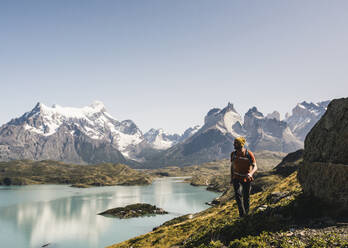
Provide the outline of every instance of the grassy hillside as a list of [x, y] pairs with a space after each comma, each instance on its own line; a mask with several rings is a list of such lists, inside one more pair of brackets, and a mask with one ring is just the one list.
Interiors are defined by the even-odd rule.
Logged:
[[48, 160], [42, 161], [18, 160], [19, 161], [0, 162], [0, 185], [15, 185], [38, 184], [73, 184], [79, 187], [92, 186], [128, 185], [140, 184], [150, 184], [152, 181], [152, 177], [136, 170], [132, 169], [125, 165], [121, 164], [115, 164], [107, 163], [95, 165], [83, 165], [67, 164], [60, 162]]
[[183, 247], [187, 248], [196, 247], [204, 248], [211, 247], [331, 247], [348, 247], [348, 228], [346, 224], [340, 225], [339, 220], [332, 218], [323, 218], [327, 213], [327, 205], [315, 199], [310, 199], [303, 196], [301, 187], [297, 180], [297, 172], [295, 172], [277, 184], [272, 186], [263, 192], [252, 195], [251, 200], [251, 215], [242, 219], [238, 218], [237, 207], [234, 201], [229, 201], [225, 204], [212, 207], [202, 212], [177, 218], [166, 223], [151, 232], [110, 247], [115, 248], [137, 248], [156, 247], [160, 248], [169, 247]]

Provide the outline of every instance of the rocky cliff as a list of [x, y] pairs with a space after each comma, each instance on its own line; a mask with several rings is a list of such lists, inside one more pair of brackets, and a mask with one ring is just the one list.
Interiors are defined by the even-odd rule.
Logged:
[[305, 142], [304, 161], [299, 170], [299, 180], [303, 188], [305, 193], [313, 195], [327, 201], [338, 205], [343, 209], [348, 207], [348, 119], [348, 98], [343, 98], [334, 100], [329, 105], [327, 111], [306, 137]]

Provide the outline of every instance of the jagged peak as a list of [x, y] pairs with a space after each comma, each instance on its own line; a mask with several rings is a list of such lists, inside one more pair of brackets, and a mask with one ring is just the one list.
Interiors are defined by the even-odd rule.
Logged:
[[325, 100], [327, 101], [323, 101], [315, 103], [311, 102], [303, 101], [297, 104], [296, 107], [306, 109], [317, 109], [322, 108], [326, 109], [328, 105], [331, 101], [332, 100]]
[[46, 108], [47, 108], [49, 107], [44, 104], [40, 102], [37, 102], [37, 103], [34, 107], [31, 112], [38, 112], [44, 110]]
[[155, 136], [170, 137], [180, 137], [180, 135], [175, 133], [169, 133], [163, 130], [165, 129], [161, 128], [157, 128], [159, 129], [152, 128], [148, 131], [143, 135], [147, 138], [147, 139]]
[[34, 109], [38, 109], [42, 107], [43, 104], [41, 102], [37, 102], [37, 103], [34, 108]]
[[302, 102], [297, 104], [296, 106], [303, 108], [315, 108], [320, 106], [317, 104], [312, 102], [302, 101]]
[[275, 110], [274, 112], [273, 110], [273, 112], [266, 115], [266, 118], [271, 119], [275, 119], [279, 121], [280, 119], [280, 113], [279, 112]]
[[233, 112], [237, 113], [237, 112], [234, 107], [234, 104], [230, 102], [228, 102], [227, 106], [219, 112], [223, 114], [224, 114], [224, 113], [232, 111]]
[[250, 108], [245, 115], [248, 116], [253, 116], [259, 118], [263, 118], [264, 116], [257, 108], [255, 105], [254, 107]]
[[151, 134], [158, 133], [164, 133], [164, 130], [161, 128], [156, 128], [158, 129], [152, 128], [150, 130], [145, 133], [153, 133]]
[[188, 135], [196, 133], [201, 127], [200, 125], [195, 125], [195, 126], [187, 128], [182, 134], [181, 136], [184, 137], [188, 136]]
[[145, 133], [147, 134], [148, 133], [152, 133], [156, 132], [156, 129], [152, 128], [150, 129]]
[[308, 113], [313, 115], [318, 116], [324, 111], [326, 111], [328, 105], [330, 101], [325, 101], [316, 103], [303, 101], [299, 103], [292, 109], [292, 115], [290, 115], [285, 119], [288, 120], [294, 116], [303, 115]]
[[234, 104], [230, 102], [228, 102], [228, 104], [226, 108], [231, 110], [236, 111], [234, 108]]

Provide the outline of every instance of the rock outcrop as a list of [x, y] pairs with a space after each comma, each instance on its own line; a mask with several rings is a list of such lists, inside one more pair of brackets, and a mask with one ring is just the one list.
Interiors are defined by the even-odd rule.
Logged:
[[162, 215], [167, 214], [169, 213], [165, 211], [161, 208], [158, 208], [155, 206], [149, 204], [143, 203], [136, 203], [138, 204], [133, 204], [122, 207], [113, 208], [100, 213], [97, 215], [111, 216], [116, 217], [122, 219], [132, 218], [137, 217], [153, 215]]
[[303, 159], [303, 153], [304, 151], [305, 150], [301, 149], [294, 152], [290, 153], [284, 157], [280, 163], [274, 168], [274, 173], [278, 175], [280, 175], [284, 177], [288, 176], [297, 170], [301, 164]]
[[307, 136], [305, 140], [304, 162], [299, 171], [299, 180], [305, 193], [313, 195], [324, 200], [338, 205], [337, 212], [341, 209], [347, 209], [348, 205], [348, 117], [348, 98], [343, 98], [334, 100], [330, 103], [326, 112], [317, 124], [313, 128]]

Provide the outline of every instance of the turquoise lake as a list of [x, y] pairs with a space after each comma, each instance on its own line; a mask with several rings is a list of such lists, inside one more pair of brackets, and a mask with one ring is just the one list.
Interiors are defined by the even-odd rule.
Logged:
[[[58, 248], [103, 247], [123, 241], [150, 231], [155, 227], [170, 219], [186, 214], [199, 212], [209, 207], [205, 203], [220, 195], [214, 192], [206, 191], [204, 187], [195, 187], [183, 182], [183, 178], [164, 178], [155, 180], [152, 185], [142, 186], [126, 186], [96, 187], [84, 189], [74, 188], [67, 185], [40, 185], [0, 187], [0, 235], [1, 247], [24, 248], [41, 247], [48, 244], [47, 248]], [[101, 216], [96, 214], [111, 208], [121, 207], [135, 203], [147, 203], [155, 205], [169, 212], [169, 214], [128, 219], [120, 219]]]

